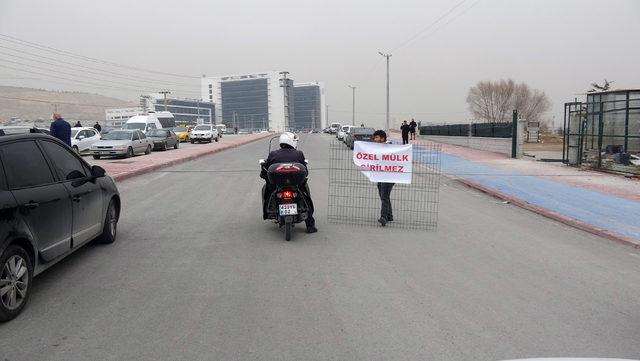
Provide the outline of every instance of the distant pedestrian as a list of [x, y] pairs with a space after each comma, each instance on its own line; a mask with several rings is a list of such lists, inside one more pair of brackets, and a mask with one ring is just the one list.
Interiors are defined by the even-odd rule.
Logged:
[[[394, 183], [390, 183], [378, 182], [377, 185], [379, 195], [381, 202], [381, 215], [378, 221], [383, 227], [389, 222], [393, 221], [392, 205], [391, 204], [390, 196]], [[383, 144], [387, 142], [387, 137], [386, 133], [382, 130], [375, 130], [373, 137], [374, 142], [381, 143]]]
[[59, 113], [54, 112], [52, 116], [53, 120], [50, 127], [50, 135], [60, 140], [69, 146], [71, 146], [71, 127], [69, 123], [63, 119]]
[[76, 121], [78, 122], [73, 126], [76, 127], [82, 127], [82, 125], [80, 121]]
[[361, 127], [364, 128], [364, 123], [363, 124], [362, 122]]
[[99, 132], [101, 132], [102, 128], [99, 123], [99, 122], [96, 121], [96, 122], [93, 127], [95, 129]]
[[403, 144], [408, 144], [409, 142], [409, 137], [410, 127], [406, 120], [405, 120], [402, 125], [401, 128], [401, 132]]
[[417, 124], [413, 118], [412, 117], [410, 124], [409, 122], [410, 130], [410, 139], [415, 140], [416, 134], [416, 130]]
[[236, 127], [234, 127], [234, 134], [238, 134], [238, 128]]

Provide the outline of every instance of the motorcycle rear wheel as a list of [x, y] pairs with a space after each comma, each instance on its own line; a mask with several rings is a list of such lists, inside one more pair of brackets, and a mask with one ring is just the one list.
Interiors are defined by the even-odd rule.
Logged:
[[293, 225], [291, 219], [285, 219], [285, 239], [286, 241], [290, 241], [291, 239], [291, 233]]

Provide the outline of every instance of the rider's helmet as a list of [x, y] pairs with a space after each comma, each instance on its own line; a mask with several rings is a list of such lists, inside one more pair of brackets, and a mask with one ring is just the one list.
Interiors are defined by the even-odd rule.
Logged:
[[298, 139], [299, 141], [298, 135], [295, 134], [291, 132], [285, 132], [279, 136], [279, 143], [281, 146], [285, 144], [295, 149], [297, 149]]

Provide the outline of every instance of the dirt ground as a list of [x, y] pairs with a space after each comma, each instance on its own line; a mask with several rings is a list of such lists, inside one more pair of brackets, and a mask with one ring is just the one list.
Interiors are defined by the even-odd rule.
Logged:
[[530, 151], [562, 151], [563, 147], [563, 140], [562, 136], [553, 134], [541, 134], [540, 142], [536, 143], [524, 143], [524, 148], [523, 146], [525, 152]]

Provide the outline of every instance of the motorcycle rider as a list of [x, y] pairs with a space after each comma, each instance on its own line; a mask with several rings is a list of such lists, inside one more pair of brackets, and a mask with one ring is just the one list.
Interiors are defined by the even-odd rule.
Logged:
[[[286, 132], [279, 136], [280, 149], [271, 151], [266, 160], [261, 173], [261, 178], [265, 179], [266, 183], [263, 189], [263, 219], [267, 219], [267, 214], [266, 209], [268, 201], [275, 188], [273, 184], [269, 183], [268, 177], [266, 171], [272, 164], [279, 163], [288, 163], [295, 162], [306, 166], [305, 157], [302, 151], [297, 150], [297, 146], [299, 138], [296, 134], [290, 132]], [[307, 233], [313, 233], [317, 232], [313, 215], [314, 208], [307, 181], [300, 187], [304, 197], [308, 204], [308, 215], [305, 221]]]

